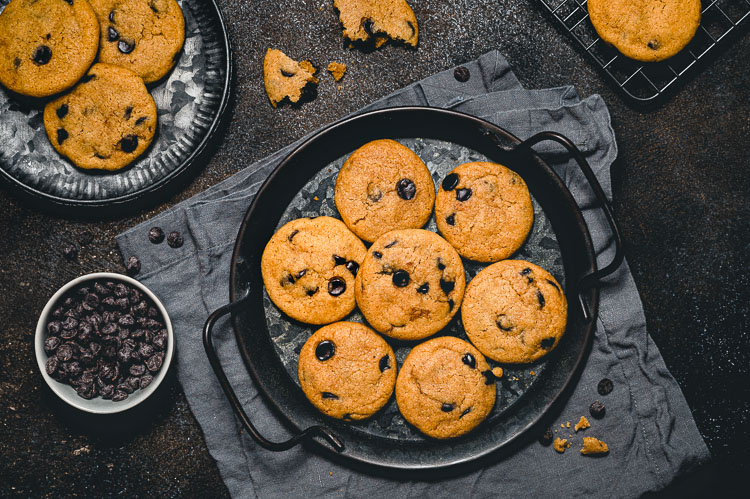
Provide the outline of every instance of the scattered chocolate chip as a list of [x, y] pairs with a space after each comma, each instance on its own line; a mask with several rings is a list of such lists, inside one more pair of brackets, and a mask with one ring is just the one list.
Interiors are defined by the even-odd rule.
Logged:
[[342, 265], [346, 264], [347, 261], [346, 258], [333, 254], [333, 258], [335, 265], [335, 266]]
[[468, 81], [470, 77], [470, 71], [465, 66], [460, 66], [454, 69], [454, 78], [458, 81], [463, 83]]
[[417, 293], [422, 294], [427, 294], [429, 291], [429, 284], [430, 283], [426, 282], [417, 289]]
[[126, 153], [130, 153], [136, 150], [138, 146], [138, 136], [131, 134], [132, 135], [127, 135], [123, 137], [120, 141], [120, 146], [122, 151]]
[[496, 379], [494, 375], [491, 370], [486, 370], [481, 372], [481, 373], [485, 378], [485, 384], [488, 385], [495, 383]]
[[553, 337], [547, 337], [549, 338], [544, 338], [540, 343], [541, 348], [546, 350], [551, 348], [554, 346], [556, 339]]
[[390, 362], [390, 358], [388, 354], [386, 354], [380, 359], [379, 364], [380, 371], [383, 372], [386, 370], [391, 368]]
[[182, 246], [184, 242], [183, 236], [178, 231], [173, 231], [168, 234], [167, 238], [167, 242], [170, 247], [174, 248], [178, 248]]
[[329, 279], [328, 286], [328, 293], [333, 296], [339, 296], [345, 292], [346, 288], [346, 282], [342, 278], [338, 277], [334, 277]]
[[443, 291], [447, 296], [449, 294], [454, 290], [455, 286], [455, 282], [446, 280], [441, 278], [440, 282], [440, 286]]
[[57, 137], [57, 141], [60, 146], [69, 136], [68, 131], [63, 128], [59, 128], [56, 133]]
[[437, 267], [439, 270], [443, 270], [447, 267], [445, 265], [439, 257], [437, 260]]
[[121, 39], [118, 43], [118, 49], [121, 53], [126, 54], [128, 54], [134, 50], [135, 46], [135, 42], [131, 40], [129, 40]]
[[126, 271], [129, 276], [133, 276], [137, 275], [140, 271], [141, 267], [141, 263], [139, 259], [135, 256], [130, 256], [127, 261], [126, 267]]
[[283, 69], [281, 69], [281, 74], [286, 77], [290, 77], [294, 76], [295, 73], [292, 72], [288, 72]]
[[369, 182], [367, 189], [367, 198], [372, 202], [378, 202], [382, 197], [382, 191], [375, 185]]
[[540, 308], [543, 308], [545, 305], [545, 300], [544, 296], [541, 291], [537, 290], [537, 297], [539, 304]]
[[323, 399], [327, 399], [338, 400], [339, 398], [338, 396], [332, 393], [328, 392], [321, 392], [322, 397]]
[[76, 247], [72, 245], [68, 245], [63, 248], [63, 255], [65, 259], [69, 261], [73, 261], [77, 259], [78, 253], [78, 251]]
[[52, 56], [52, 52], [49, 46], [43, 45], [39, 45], [34, 51], [32, 56], [32, 60], [38, 65], [43, 65], [47, 64], [50, 60]]
[[56, 113], [57, 117], [61, 119], [65, 117], [67, 114], [69, 109], [67, 105], [68, 104], [62, 104], [61, 106], [56, 109]]
[[400, 180], [397, 184], [397, 190], [399, 197], [405, 200], [410, 200], [414, 198], [416, 194], [416, 187], [413, 181], [407, 178], [405, 178]]
[[21, 63], [22, 62], [20, 58], [16, 57], [14, 60], [14, 66], [17, 70], [20, 67]]
[[159, 244], [164, 240], [165, 236], [163, 230], [159, 227], [153, 227], [149, 230], [148, 237], [151, 243], [155, 244]]
[[652, 39], [647, 44], [649, 48], [653, 50], [657, 50], [660, 46], [660, 42], [658, 40], [654, 39]]
[[600, 395], [607, 395], [612, 392], [614, 386], [612, 380], [607, 378], [603, 378], [597, 385], [597, 390]]
[[455, 213], [448, 215], [445, 219], [446, 223], [452, 226], [456, 225], [455, 224]]
[[408, 272], [404, 270], [399, 270], [394, 272], [392, 277], [392, 281], [395, 286], [400, 287], [404, 287], [408, 285], [410, 281], [410, 277]]
[[140, 117], [135, 121], [135, 125], [137, 126], [140, 125], [147, 120], [147, 117]]
[[523, 268], [519, 273], [520, 275], [525, 276], [531, 273], [532, 272], [530, 268]]
[[348, 270], [355, 276], [357, 275], [359, 267], [358, 263], [354, 261], [348, 261], [345, 266], [347, 270]]
[[552, 442], [554, 438], [553, 432], [549, 426], [539, 438], [539, 442], [544, 446], [549, 446]]
[[459, 417], [459, 419], [460, 419], [466, 415], [470, 412], [471, 412], [472, 407], [470, 407], [463, 411]]
[[289, 234], [288, 239], [289, 242], [292, 242], [293, 238], [299, 233], [299, 230], [294, 230]]
[[444, 191], [451, 191], [456, 187], [459, 182], [459, 176], [455, 173], [451, 173], [444, 178], [441, 185]]
[[384, 246], [384, 248], [390, 248], [396, 245], [398, 241], [396, 240], [393, 241]]
[[456, 190], [456, 199], [461, 202], [464, 202], [468, 200], [472, 195], [472, 189], [468, 188], [463, 188], [465, 189], [460, 189]]
[[377, 259], [381, 259], [383, 254], [377, 251], [376, 251], [374, 252], [373, 253], [373, 257]]
[[115, 11], [113, 10], [111, 10], [108, 16], [109, 21], [113, 23], [115, 22]]
[[450, 412], [454, 410], [454, 404], [448, 403], [443, 403], [441, 407], [441, 410], [444, 412]]
[[462, 362], [468, 366], [472, 369], [476, 367], [476, 362], [474, 356], [470, 353], [466, 353], [462, 358]]
[[124, 116], [125, 120], [131, 119], [130, 118], [132, 113], [133, 107], [131, 106], [127, 106], [124, 112]]
[[335, 352], [335, 345], [332, 341], [328, 340], [322, 340], [316, 347], [315, 353], [317, 359], [321, 361], [325, 361], [329, 359], [334, 356]]
[[318, 292], [319, 288], [320, 287], [316, 287], [314, 288], [305, 288], [306, 295], [308, 296], [312, 296], [316, 294]]
[[307, 273], [307, 269], [304, 269], [300, 271], [295, 275], [296, 279], [299, 279], [303, 277]]
[[117, 41], [120, 37], [120, 35], [118, 31], [114, 28], [110, 26], [111, 27], [108, 27], [107, 33], [108, 41], [111, 42]]
[[597, 400], [590, 405], [589, 411], [592, 416], [597, 419], [603, 418], [606, 412], [606, 408], [605, 408], [604, 404]]

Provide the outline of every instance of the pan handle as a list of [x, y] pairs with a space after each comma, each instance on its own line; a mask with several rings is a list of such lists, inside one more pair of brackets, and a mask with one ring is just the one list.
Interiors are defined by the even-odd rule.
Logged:
[[210, 314], [205, 324], [203, 332], [203, 343], [210, 363], [218, 380], [234, 411], [250, 435], [259, 445], [268, 450], [275, 451], [283, 451], [315, 436], [320, 436], [330, 444], [337, 452], [341, 452], [344, 448], [343, 442], [325, 426], [312, 426], [303, 431], [296, 434], [291, 438], [282, 442], [269, 441], [260, 434], [250, 420], [233, 390], [224, 372], [213, 344], [212, 335], [212, 329], [219, 318], [239, 308], [250, 295], [244, 297], [220, 308]]
[[[599, 284], [603, 278], [613, 273], [623, 263], [624, 255], [619, 227], [614, 217], [613, 210], [603, 190], [590, 166], [577, 146], [569, 139], [563, 135], [556, 132], [545, 131], [536, 134], [519, 144], [515, 149], [525, 148], [530, 149], [533, 145], [546, 140], [551, 140], [563, 146], [574, 158], [590, 185], [604, 213], [613, 235], [615, 246], [615, 254], [611, 262], [604, 267], [581, 277], [578, 282], [578, 289], [585, 289]], [[579, 298], [584, 314], [587, 319], [589, 315], [588, 308], [579, 292]]]

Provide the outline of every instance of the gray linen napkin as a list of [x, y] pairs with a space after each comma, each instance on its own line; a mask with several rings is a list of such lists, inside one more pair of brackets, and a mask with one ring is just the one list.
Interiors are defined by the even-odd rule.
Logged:
[[[570, 421], [574, 424], [596, 398], [605, 401], [608, 415], [583, 434], [602, 438], [611, 448], [608, 456], [598, 459], [582, 456], [574, 446], [561, 455], [534, 442], [506, 458], [467, 474], [438, 480], [388, 479], [354, 471], [301, 447], [275, 454], [259, 447], [242, 431], [212, 372], [202, 346], [201, 329], [209, 313], [228, 302], [228, 281], [232, 247], [242, 218], [264, 179], [299, 140], [217, 185], [116, 237], [123, 257], [139, 256], [143, 271], [138, 277], [163, 300], [175, 325], [178, 376], [192, 410], [204, 433], [206, 442], [233, 497], [292, 497], [307, 496], [358, 497], [403, 496], [538, 497], [564, 495], [634, 496], [667, 486], [676, 476], [710, 458], [682, 394], [646, 330], [645, 319], [638, 293], [626, 263], [603, 284], [594, 345], [578, 383], [553, 426], [564, 437], [573, 431], [558, 425]], [[456, 82], [451, 69], [409, 86], [370, 105], [361, 111], [401, 105], [429, 105], [470, 113], [500, 125], [522, 139], [542, 130], [558, 131], [572, 139], [585, 155], [607, 194], [611, 199], [610, 167], [618, 153], [607, 107], [598, 95], [580, 100], [572, 86], [545, 90], [524, 90], [503, 57], [495, 50], [466, 65], [472, 75], [467, 83]], [[280, 439], [289, 436], [252, 382], [238, 353], [230, 323], [225, 319], [218, 324], [213, 337], [224, 368], [238, 396], [260, 431], [269, 438]], [[581, 207], [593, 239], [600, 267], [611, 261], [614, 251], [608, 227], [580, 171], [564, 150], [553, 145], [537, 148], [559, 173]], [[185, 245], [178, 250], [148, 242], [148, 228], [158, 225], [167, 231], [178, 230], [185, 236]], [[604, 377], [614, 380], [615, 390], [604, 398], [596, 393], [597, 382]]]

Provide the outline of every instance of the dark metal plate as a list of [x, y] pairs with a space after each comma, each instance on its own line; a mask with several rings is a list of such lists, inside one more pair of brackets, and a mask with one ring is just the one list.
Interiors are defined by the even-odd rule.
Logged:
[[[158, 127], [152, 145], [140, 158], [127, 168], [114, 173], [108, 173], [79, 169], [56, 152], [47, 139], [42, 120], [43, 108], [47, 100], [27, 99], [11, 93], [0, 86], [0, 178], [21, 196], [53, 206], [82, 210], [138, 206], [157, 199], [165, 189], [203, 164], [199, 161], [219, 129], [229, 101], [231, 89], [231, 50], [222, 16], [214, 0], [178, 0], [183, 9], [186, 25], [186, 40], [179, 61], [167, 76], [149, 87], [158, 110]], [[0, 0], [1, 11], [9, 0]]]
[[[300, 430], [315, 424], [327, 425], [345, 441], [344, 458], [389, 468], [430, 469], [465, 463], [502, 448], [535, 424], [560, 396], [573, 377], [588, 349], [594, 321], [584, 319], [578, 307], [577, 279], [595, 269], [593, 248], [578, 207], [555, 172], [535, 155], [507, 152], [519, 141], [506, 132], [484, 121], [455, 112], [424, 108], [401, 108], [374, 112], [337, 123], [299, 147], [274, 172], [258, 194], [240, 229], [233, 259], [230, 292], [232, 302], [249, 293], [249, 305], [233, 315], [233, 324], [242, 355], [258, 386], [288, 422]], [[528, 366], [503, 366], [505, 374], [498, 386], [497, 404], [486, 421], [470, 435], [450, 441], [436, 441], [423, 436], [402, 419], [393, 400], [371, 420], [350, 424], [322, 416], [304, 397], [296, 379], [297, 353], [314, 328], [288, 319], [276, 309], [265, 294], [260, 273], [260, 258], [265, 244], [278, 227], [289, 220], [303, 216], [322, 215], [337, 216], [332, 194], [336, 175], [345, 158], [360, 145], [377, 138], [394, 138], [411, 147], [426, 162], [437, 184], [450, 169], [465, 161], [488, 159], [504, 164], [524, 176], [534, 198], [535, 220], [530, 238], [514, 257], [530, 260], [550, 270], [564, 284], [570, 305], [568, 331], [554, 353], [543, 360]], [[442, 333], [466, 338], [458, 317]], [[595, 313], [598, 302], [598, 290], [584, 291], [584, 299]], [[393, 342], [400, 364], [413, 344]], [[486, 265], [465, 261], [468, 280]], [[364, 321], [356, 310], [349, 319]], [[435, 230], [432, 219], [426, 228]]]

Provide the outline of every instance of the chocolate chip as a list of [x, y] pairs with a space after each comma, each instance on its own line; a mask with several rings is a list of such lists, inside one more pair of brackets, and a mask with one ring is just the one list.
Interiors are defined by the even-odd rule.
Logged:
[[299, 279], [303, 277], [307, 273], [307, 269], [304, 269], [300, 271], [295, 275], [296, 279]]
[[396, 240], [393, 241], [384, 246], [384, 248], [390, 248], [396, 245], [398, 241]]
[[126, 267], [126, 271], [129, 276], [133, 276], [137, 275], [140, 271], [141, 267], [141, 263], [139, 259], [135, 256], [130, 256], [127, 261]]
[[134, 50], [135, 46], [135, 42], [131, 40], [129, 40], [121, 39], [118, 43], [118, 49], [121, 53], [126, 54], [128, 54]]
[[328, 285], [328, 293], [333, 296], [339, 296], [345, 292], [346, 288], [346, 282], [342, 278], [338, 277], [334, 277], [329, 280]]
[[553, 337], [547, 337], [549, 338], [544, 338], [540, 343], [541, 348], [546, 350], [551, 348], [554, 346], [556, 339]]
[[133, 107], [131, 106], [127, 106], [124, 112], [124, 116], [125, 120], [131, 119], [130, 118], [132, 113]]
[[296, 282], [294, 276], [287, 272], [285, 272], [280, 282], [280, 286], [284, 287], [288, 285], [292, 285]]
[[449, 299], [447, 303], [448, 303], [449, 307], [449, 310], [452, 311], [454, 307], [455, 304], [453, 300], [451, 299]]
[[386, 370], [391, 368], [390, 362], [390, 358], [388, 354], [386, 354], [380, 359], [379, 364], [380, 371], [383, 372]]
[[67, 104], [62, 104], [61, 106], [57, 108], [56, 113], [57, 117], [61, 119], [65, 116], [67, 115], [69, 109], [68, 108]]
[[455, 286], [455, 282], [446, 280], [441, 278], [440, 282], [440, 286], [443, 291], [447, 296], [449, 294], [454, 290]]
[[496, 320], [496, 323], [499, 328], [504, 331], [511, 331], [514, 327], [513, 323], [509, 320], [505, 314], [500, 314]]
[[420, 294], [427, 294], [429, 291], [429, 284], [430, 283], [426, 282], [417, 289], [417, 292]]
[[120, 35], [118, 31], [114, 28], [110, 26], [111, 27], [108, 27], [107, 33], [108, 41], [111, 42], [117, 41], [120, 37]]
[[466, 415], [470, 412], [471, 412], [472, 407], [470, 407], [463, 411], [459, 417], [459, 419], [460, 419]]
[[444, 412], [450, 412], [455, 409], [453, 408], [455, 407], [454, 404], [448, 403], [443, 403], [441, 407], [441, 410]]
[[658, 40], [654, 39], [652, 39], [647, 44], [649, 48], [653, 50], [657, 50], [660, 46], [660, 42]]
[[439, 257], [437, 260], [437, 267], [439, 270], [443, 270], [447, 267], [445, 265]]
[[289, 242], [292, 242], [293, 238], [299, 233], [299, 230], [294, 230], [289, 234], [288, 239]]
[[69, 261], [75, 261], [78, 255], [78, 251], [76, 247], [72, 245], [68, 245], [63, 248], [63, 255], [65, 259]]
[[612, 392], [614, 386], [612, 380], [607, 378], [603, 378], [597, 385], [597, 390], [600, 395], [607, 395]]
[[529, 268], [524, 268], [518, 273], [523, 276], [527, 275], [531, 273], [531, 269]]
[[491, 370], [486, 370], [481, 372], [481, 373], [485, 378], [485, 384], [488, 385], [492, 384], [496, 381], [496, 377], [494, 375]]
[[413, 181], [407, 178], [405, 178], [400, 180], [397, 184], [397, 190], [399, 197], [405, 200], [410, 200], [414, 198], [416, 194], [416, 187]]
[[321, 361], [325, 361], [329, 359], [334, 356], [335, 352], [335, 345], [332, 341], [328, 340], [322, 340], [316, 347], [315, 354], [317, 359]]
[[69, 136], [68, 132], [64, 128], [61, 128], [57, 129], [57, 141], [60, 146]]
[[558, 285], [553, 281], [549, 279], [546, 279], [546, 282], [553, 286], [559, 293], [560, 291], [560, 289]]
[[378, 202], [382, 197], [382, 192], [375, 184], [369, 183], [367, 187], [367, 198], [372, 202]]
[[108, 17], [109, 21], [113, 23], [115, 22], [115, 11], [113, 10], [109, 13]]
[[159, 12], [159, 11], [156, 4], [155, 4], [154, 0], [151, 0], [149, 3], [150, 7], [153, 12], [158, 14]]
[[374, 251], [373, 253], [373, 257], [377, 259], [381, 259], [382, 257], [382, 253], [377, 251]]
[[327, 399], [338, 400], [339, 398], [338, 396], [332, 393], [328, 392], [321, 392], [322, 397], [323, 399]]
[[148, 237], [151, 243], [155, 244], [159, 244], [164, 240], [165, 236], [163, 230], [159, 227], [153, 227], [149, 230]]
[[20, 67], [21, 63], [22, 62], [20, 58], [16, 57], [14, 60], [14, 66], [17, 70]]
[[305, 288], [306, 295], [308, 296], [312, 296], [316, 294], [318, 292], [319, 288], [320, 287], [316, 287], [314, 288]]
[[335, 266], [342, 265], [346, 264], [347, 261], [346, 258], [333, 254], [333, 258], [335, 265]]
[[461, 202], [464, 202], [468, 200], [472, 195], [472, 189], [468, 188], [463, 188], [465, 189], [460, 189], [456, 190], [456, 199]]
[[74, 2], [74, 0], [63, 0], [67, 3], [72, 6]]
[[135, 125], [137, 126], [141, 124], [146, 121], [147, 117], [140, 117], [135, 121]]
[[131, 134], [132, 135], [127, 135], [122, 138], [120, 142], [120, 146], [123, 152], [128, 153], [135, 151], [138, 146], [138, 136]]
[[394, 272], [392, 277], [392, 281], [395, 286], [400, 287], [404, 287], [408, 285], [410, 281], [410, 277], [408, 272], [404, 270], [399, 270]]
[[363, 22], [362, 26], [364, 30], [368, 35], [373, 36], [374, 36], [374, 23], [371, 19], [367, 18]]
[[446, 223], [452, 226], [456, 225], [455, 224], [455, 213], [453, 213], [445, 218]]
[[170, 247], [174, 248], [178, 248], [182, 246], [184, 242], [183, 236], [177, 231], [173, 231], [168, 234], [167, 238], [167, 242]]
[[539, 442], [544, 446], [549, 446], [552, 442], [554, 438], [553, 432], [552, 432], [551, 428], [548, 427], [545, 431], [539, 438]]
[[49, 46], [44, 45], [40, 45], [34, 50], [32, 57], [33, 62], [39, 65], [43, 65], [47, 64], [50, 60], [52, 56], [52, 52]]
[[606, 412], [606, 408], [605, 408], [604, 404], [597, 400], [590, 405], [589, 411], [592, 416], [597, 419], [603, 418]]
[[458, 81], [463, 83], [469, 80], [470, 76], [470, 71], [465, 66], [460, 66], [454, 69], [454, 78]]
[[347, 270], [348, 270], [355, 276], [356, 276], [359, 268], [359, 264], [357, 262], [353, 261], [348, 261], [345, 266]]
[[476, 362], [474, 356], [470, 353], [466, 353], [462, 358], [462, 362], [468, 366], [472, 369], [476, 367]]
[[539, 304], [540, 308], [543, 308], [545, 305], [545, 300], [544, 295], [540, 292], [542, 291], [537, 290], [537, 297]]

